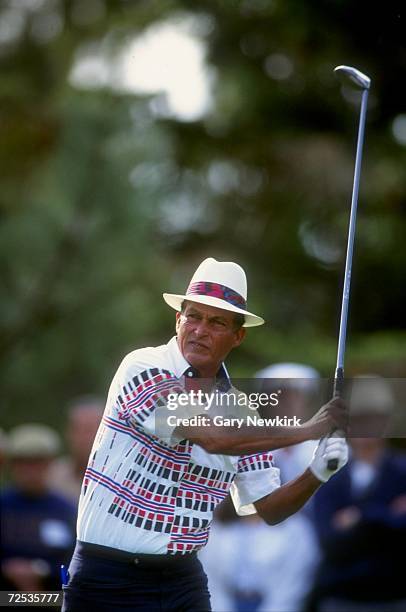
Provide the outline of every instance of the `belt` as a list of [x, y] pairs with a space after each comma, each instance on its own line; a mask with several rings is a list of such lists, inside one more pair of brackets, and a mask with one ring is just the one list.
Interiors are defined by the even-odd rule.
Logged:
[[182, 554], [180, 553], [158, 555], [160, 554], [147, 554], [134, 552], [130, 552], [101, 545], [83, 542], [78, 540], [76, 544], [75, 552], [80, 554], [107, 559], [113, 561], [117, 561], [142, 567], [152, 566], [155, 567], [159, 566], [164, 567], [187, 563], [196, 558], [197, 554], [196, 552]]

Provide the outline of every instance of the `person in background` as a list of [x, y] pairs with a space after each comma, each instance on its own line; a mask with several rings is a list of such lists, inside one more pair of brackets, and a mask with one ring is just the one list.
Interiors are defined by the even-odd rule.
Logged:
[[[302, 508], [297, 513], [278, 525], [268, 526], [255, 515], [238, 519], [235, 514], [232, 521], [215, 520], [208, 544], [199, 554], [208, 577], [213, 607], [216, 612], [298, 612], [303, 609], [305, 600], [312, 583], [319, 556], [318, 545], [312, 523]], [[312, 367], [295, 363], [280, 363], [269, 366], [254, 375], [260, 380], [261, 392], [273, 393], [282, 388], [279, 415], [305, 417], [308, 408], [318, 389], [319, 373]], [[303, 443], [273, 451], [274, 464], [280, 471], [281, 484], [288, 482], [300, 475], [311, 460], [317, 443], [312, 440]], [[261, 416], [268, 417], [272, 413], [266, 414], [262, 408]]]
[[323, 612], [394, 612], [406, 610], [406, 584], [404, 570], [404, 553], [406, 549], [406, 456], [395, 452], [388, 447], [384, 438], [377, 435], [385, 432], [394, 406], [394, 400], [389, 385], [384, 379], [374, 378], [354, 379], [350, 408], [350, 432], [355, 430], [360, 437], [350, 439], [351, 457], [346, 467], [333, 479], [317, 492], [314, 499], [314, 521], [322, 551], [322, 559], [308, 610]]
[[91, 396], [85, 396], [75, 400], [69, 407], [66, 431], [66, 439], [69, 455], [57, 458], [51, 465], [49, 469], [48, 482], [51, 488], [63, 494], [77, 504], [80, 494], [84, 474], [88, 461], [93, 442], [104, 411], [104, 404], [99, 398]]
[[[313, 367], [298, 363], [278, 363], [269, 366], [257, 372], [254, 377], [261, 380], [261, 390], [270, 394], [282, 388], [278, 413], [288, 416], [296, 416], [305, 420], [312, 400], [314, 400], [319, 387], [319, 373]], [[310, 440], [305, 442], [273, 451], [273, 456], [275, 464], [279, 469], [282, 484], [296, 478], [306, 467], [310, 462], [317, 444], [315, 441]]]
[[60, 449], [60, 440], [58, 434], [52, 429], [42, 424], [24, 424], [10, 431], [8, 445], [9, 466], [12, 485], [4, 490], [1, 495], [1, 590], [37, 591], [44, 590], [60, 590], [60, 579], [59, 572], [60, 564], [67, 561], [72, 552], [75, 538], [76, 508], [66, 499], [50, 490], [47, 484], [48, 469]]
[[298, 612], [303, 609], [304, 598], [312, 581], [317, 558], [317, 546], [313, 531], [307, 524], [308, 519], [300, 514], [293, 516], [276, 526], [268, 526], [255, 514], [224, 523], [217, 519], [212, 528], [212, 532], [207, 546], [199, 552], [199, 556], [208, 577], [212, 601], [212, 609], [218, 612]]

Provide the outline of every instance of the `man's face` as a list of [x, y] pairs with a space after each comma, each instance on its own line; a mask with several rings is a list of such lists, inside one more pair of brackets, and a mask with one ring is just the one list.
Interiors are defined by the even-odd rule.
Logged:
[[52, 459], [45, 457], [20, 457], [12, 459], [10, 466], [12, 478], [17, 487], [22, 491], [28, 495], [39, 495], [45, 492], [47, 488], [47, 478]]
[[183, 313], [176, 313], [176, 329], [179, 347], [186, 360], [197, 369], [202, 377], [212, 378], [217, 372], [221, 364], [231, 350], [240, 345], [245, 335], [245, 328], [235, 329], [234, 314], [229, 311], [202, 304], [187, 301]]
[[70, 414], [67, 432], [67, 439], [71, 453], [76, 463], [82, 464], [86, 465], [103, 413], [103, 407], [96, 405], [91, 405], [87, 406], [80, 406]]

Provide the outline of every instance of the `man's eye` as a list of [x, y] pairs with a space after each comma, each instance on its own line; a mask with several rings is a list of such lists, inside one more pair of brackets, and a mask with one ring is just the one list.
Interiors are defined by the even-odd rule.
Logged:
[[187, 317], [187, 319], [197, 320], [198, 318], [199, 317], [195, 314], [188, 314]]
[[226, 327], [226, 323], [222, 321], [214, 321], [215, 326]]

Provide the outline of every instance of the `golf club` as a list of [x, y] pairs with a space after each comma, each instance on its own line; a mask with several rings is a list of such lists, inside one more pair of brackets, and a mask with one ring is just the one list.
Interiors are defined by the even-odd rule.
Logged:
[[[350, 66], [340, 65], [333, 70], [344, 82], [350, 81], [362, 90], [362, 95], [359, 124], [356, 153], [353, 185], [350, 216], [344, 278], [338, 344], [333, 396], [340, 397], [343, 389], [344, 375], [344, 362], [346, 339], [348, 311], [350, 291], [352, 263], [359, 187], [364, 137], [366, 113], [367, 107], [368, 95], [371, 82], [370, 78], [355, 68]], [[337, 458], [328, 460], [328, 469], [332, 471], [336, 470], [338, 466]]]

